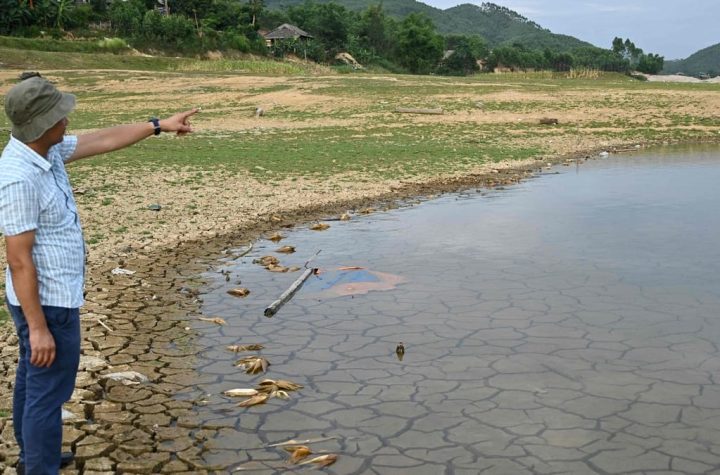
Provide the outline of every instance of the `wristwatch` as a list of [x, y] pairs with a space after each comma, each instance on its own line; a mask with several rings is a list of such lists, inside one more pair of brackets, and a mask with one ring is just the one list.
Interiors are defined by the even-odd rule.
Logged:
[[158, 119], [154, 117], [149, 119], [149, 121], [153, 124], [154, 128], [154, 135], [160, 135], [161, 131], [161, 128], [159, 123], [159, 119]]

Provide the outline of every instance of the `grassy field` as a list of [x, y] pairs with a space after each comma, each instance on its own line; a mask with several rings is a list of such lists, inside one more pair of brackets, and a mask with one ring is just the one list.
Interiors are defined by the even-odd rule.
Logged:
[[[184, 138], [165, 135], [147, 140], [132, 148], [71, 165], [70, 170], [92, 255], [99, 258], [137, 242], [160, 246], [210, 233], [223, 233], [274, 213], [289, 212], [303, 206], [379, 195], [408, 181], [429, 182], [490, 170], [502, 163], [536, 159], [557, 162], [563, 156], [650, 144], [720, 141], [720, 84], [677, 84], [642, 82], [620, 74], [582, 73], [486, 74], [463, 78], [392, 75], [369, 72], [338, 74], [334, 70], [302, 62], [281, 62], [255, 58], [210, 61], [186, 58], [161, 58], [100, 53], [24, 50], [0, 43], [0, 92], [6, 92], [22, 69], [38, 70], [78, 98], [78, 107], [70, 116], [71, 132], [139, 121], [200, 105], [203, 111], [192, 120], [197, 132]], [[400, 107], [443, 108], [443, 115], [396, 114]], [[10, 126], [4, 114], [0, 119], [3, 146]], [[146, 211], [150, 203], [163, 203], [161, 215]], [[558, 125], [540, 125], [540, 118], [557, 118]]]

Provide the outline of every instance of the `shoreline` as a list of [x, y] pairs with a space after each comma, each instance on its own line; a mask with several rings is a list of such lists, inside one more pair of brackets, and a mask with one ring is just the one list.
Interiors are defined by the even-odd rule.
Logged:
[[[196, 436], [197, 431], [218, 431], [221, 427], [200, 423], [193, 415], [194, 402], [175, 398], [178, 393], [192, 393], [192, 387], [203, 377], [193, 370], [193, 356], [200, 351], [193, 342], [194, 331], [187, 324], [199, 315], [195, 294], [182, 289], [196, 289], [203, 283], [197, 276], [208, 269], [224, 251], [256, 240], [266, 234], [284, 227], [297, 226], [353, 210], [371, 207], [390, 209], [403, 201], [472, 188], [487, 188], [510, 185], [532, 177], [538, 169], [596, 157], [600, 150], [615, 154], [664, 145], [649, 142], [639, 144], [635, 142], [568, 152], [549, 159], [486, 164], [472, 172], [445, 175], [434, 179], [381, 184], [385, 191], [373, 189], [367, 194], [323, 203], [306, 203], [296, 207], [262, 214], [241, 224], [184, 240], [154, 242], [129, 252], [120, 245], [96, 250], [88, 266], [88, 300], [82, 312], [83, 358], [73, 401], [65, 406], [80, 419], [64, 424], [66, 449], [72, 448], [78, 456], [74, 470], [63, 470], [66, 474], [88, 471], [132, 470], [138, 473], [153, 473], [161, 467], [172, 467], [171, 473], [189, 471], [200, 473], [225, 468], [208, 466], [202, 461], [203, 443]], [[16, 349], [12, 323], [0, 327], [0, 339], [5, 342], [0, 359], [3, 371], [0, 409], [8, 409]], [[0, 470], [7, 469], [18, 456], [11, 436], [9, 416], [0, 419], [0, 451], [5, 457], [0, 463]], [[128, 370], [138, 371], [149, 377], [152, 382], [138, 388], [98, 379], [101, 374]], [[134, 275], [116, 276], [109, 273], [115, 266], [137, 271]], [[666, 145], [697, 145], [720, 142], [710, 139], [706, 141], [680, 142]], [[165, 445], [171, 445], [177, 457], [171, 456]]]

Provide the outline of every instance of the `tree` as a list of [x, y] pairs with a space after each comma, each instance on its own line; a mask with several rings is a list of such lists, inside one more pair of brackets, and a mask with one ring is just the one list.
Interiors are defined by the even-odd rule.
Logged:
[[10, 34], [28, 25], [30, 22], [32, 16], [29, 4], [27, 0], [0, 0], [0, 11], [2, 11], [2, 15], [0, 15], [0, 34]]
[[664, 63], [664, 57], [657, 54], [646, 54], [641, 55], [637, 66], [637, 70], [644, 73], [651, 74], [657, 74], [663, 69]]
[[257, 18], [264, 9], [264, 0], [248, 0], [248, 5], [250, 14], [252, 18], [251, 23], [252, 26], [255, 27]]
[[337, 52], [346, 50], [350, 26], [355, 20], [355, 14], [344, 7], [335, 3], [317, 3], [306, 1], [305, 3], [288, 9], [288, 16], [292, 22], [305, 31], [313, 35], [325, 48], [328, 56], [333, 57]]
[[441, 63], [438, 68], [438, 73], [446, 75], [468, 75], [476, 72], [480, 70], [477, 60], [484, 57], [483, 53], [487, 51], [483, 41], [479, 37], [475, 36], [468, 37], [460, 35], [452, 35], [445, 38], [445, 44], [446, 54], [449, 54]]
[[443, 56], [443, 38], [436, 33], [434, 25], [429, 18], [422, 14], [413, 13], [405, 18], [398, 26], [397, 39], [397, 57], [399, 64], [416, 74], [427, 74], [433, 70]]

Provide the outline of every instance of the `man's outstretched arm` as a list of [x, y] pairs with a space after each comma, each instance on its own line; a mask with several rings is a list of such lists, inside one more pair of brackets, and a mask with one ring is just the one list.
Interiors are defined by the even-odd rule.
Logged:
[[[103, 129], [90, 133], [78, 136], [77, 146], [74, 152], [67, 162], [121, 149], [134, 144], [154, 134], [154, 125], [150, 122], [122, 125]], [[192, 109], [159, 121], [160, 127], [163, 132], [175, 132], [179, 134], [184, 134], [193, 132], [188, 119], [199, 110]]]

